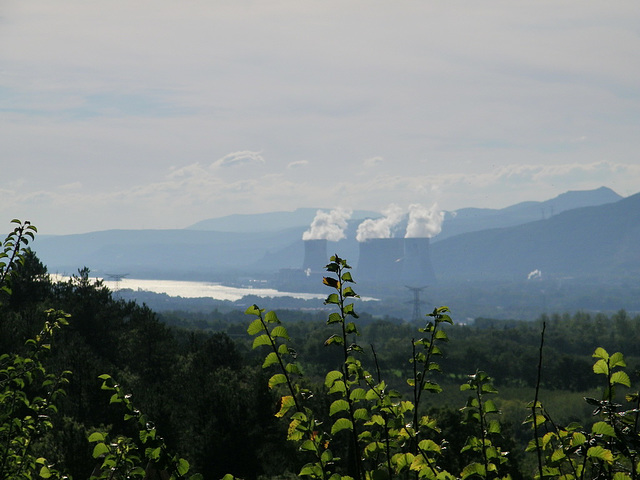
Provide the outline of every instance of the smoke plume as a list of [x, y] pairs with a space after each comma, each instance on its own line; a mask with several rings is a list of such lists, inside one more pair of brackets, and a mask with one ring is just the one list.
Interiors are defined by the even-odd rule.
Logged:
[[382, 211], [383, 217], [376, 219], [366, 219], [358, 226], [356, 239], [359, 243], [374, 238], [391, 238], [393, 228], [402, 220], [403, 214], [403, 210], [397, 205], [392, 204]]
[[344, 230], [347, 228], [347, 220], [351, 217], [352, 211], [338, 208], [327, 212], [318, 209], [315, 217], [312, 222], [309, 229], [303, 233], [302, 240], [318, 240], [323, 239], [331, 241], [338, 241], [345, 238]]
[[413, 204], [409, 206], [409, 217], [406, 231], [405, 238], [430, 238], [440, 233], [442, 229], [442, 225], [444, 218], [444, 213], [438, 209], [437, 204], [433, 204], [431, 208], [418, 204]]
[[528, 274], [527, 279], [530, 280], [542, 279], [542, 274], [541, 270], [537, 269], [535, 269]]

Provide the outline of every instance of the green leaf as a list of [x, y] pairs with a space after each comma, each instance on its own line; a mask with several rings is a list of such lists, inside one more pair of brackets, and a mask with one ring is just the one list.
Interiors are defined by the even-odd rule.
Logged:
[[384, 426], [385, 422], [383, 417], [381, 415], [375, 414], [373, 414], [367, 424], [368, 425], [375, 425]]
[[338, 323], [342, 321], [342, 317], [338, 313], [334, 312], [329, 315], [327, 323], [328, 324]]
[[280, 373], [273, 375], [269, 380], [268, 384], [269, 388], [273, 388], [276, 386], [287, 382], [287, 377], [283, 374]]
[[290, 339], [287, 331], [285, 327], [283, 326], [276, 326], [271, 332], [271, 336], [273, 337], [277, 337], [284, 338], [288, 341]]
[[428, 439], [420, 441], [419, 446], [420, 450], [424, 451], [425, 452], [435, 452], [440, 453], [441, 451], [441, 447], [432, 440]]
[[321, 461], [323, 464], [327, 464], [327, 463], [332, 461], [334, 458], [332, 453], [331, 450], [328, 449], [324, 451], [323, 452], [321, 456]]
[[629, 376], [623, 371], [617, 371], [612, 374], [611, 379], [611, 384], [613, 385], [617, 384], [621, 384], [627, 387], [630, 387], [631, 385]]
[[93, 450], [93, 458], [99, 458], [101, 455], [106, 454], [110, 452], [110, 450], [107, 444], [101, 442], [96, 444]]
[[180, 458], [177, 463], [176, 470], [179, 475], [184, 475], [189, 472], [189, 468], [190, 466], [188, 461], [182, 458]]
[[611, 451], [600, 446], [595, 446], [589, 448], [587, 452], [587, 457], [592, 458], [596, 458], [610, 464], [613, 463], [614, 458]]
[[611, 356], [609, 360], [609, 365], [611, 369], [613, 369], [617, 367], [625, 367], [627, 366], [624, 360], [624, 356], [621, 352], [617, 352], [612, 355]]
[[463, 471], [461, 473], [461, 477], [463, 480], [472, 476], [477, 475], [482, 478], [486, 478], [486, 471], [484, 465], [475, 462], [471, 463], [464, 467]]
[[343, 282], [350, 282], [355, 283], [352, 278], [352, 277], [351, 273], [347, 271], [348, 272], [343, 273], [342, 277], [341, 278]]
[[345, 384], [342, 380], [338, 380], [333, 383], [332, 387], [328, 390], [328, 394], [330, 395], [336, 393], [340, 393], [343, 395], [347, 394], [346, 393], [346, 388]]
[[101, 432], [94, 432], [88, 437], [88, 441], [91, 442], [104, 442], [105, 439], [105, 435]]
[[584, 444], [587, 440], [586, 436], [580, 432], [574, 432], [572, 436], [571, 442], [571, 446], [574, 447], [580, 446]]
[[448, 337], [447, 333], [443, 330], [437, 330], [434, 337], [438, 340], [448, 341]]
[[498, 390], [492, 385], [488, 383], [486, 383], [482, 385], [481, 391], [484, 393], [498, 393]]
[[340, 412], [349, 410], [349, 404], [346, 400], [342, 399], [337, 399], [339, 400], [336, 400], [331, 404], [329, 413], [331, 417], [332, 416]]
[[596, 423], [592, 426], [592, 433], [596, 435], [604, 435], [610, 437], [616, 437], [615, 431], [613, 427], [605, 422], [601, 421]]
[[331, 388], [336, 380], [341, 379], [343, 378], [343, 374], [339, 371], [335, 370], [328, 372], [325, 378], [325, 387], [330, 388]]
[[299, 449], [305, 451], [313, 451], [313, 452], [317, 451], [317, 447], [315, 443], [311, 440], [306, 440], [300, 445]]
[[252, 348], [254, 349], [260, 346], [265, 345], [271, 345], [271, 341], [268, 335], [267, 334], [263, 334], [254, 338], [253, 344]]
[[302, 372], [299, 367], [298, 364], [294, 363], [289, 363], [285, 366], [285, 370], [289, 373], [298, 375], [302, 376]]
[[344, 339], [340, 336], [336, 334], [333, 335], [332, 335], [324, 342], [324, 346], [330, 345], [334, 343], [339, 345], [343, 345], [344, 343]]
[[488, 427], [487, 429], [488, 433], [497, 434], [501, 433], [501, 429], [500, 424], [497, 420], [492, 420], [488, 422]]
[[439, 393], [443, 391], [443, 390], [441, 386], [434, 382], [429, 381], [425, 381], [424, 385], [423, 386], [423, 390], [432, 391], [430, 392]]
[[609, 355], [607, 351], [603, 348], [601, 347], [597, 347], [592, 357], [594, 358], [598, 358], [602, 359], [607, 360], [609, 359]]
[[263, 310], [260, 310], [257, 305], [253, 304], [255, 305], [250, 306], [245, 312], [245, 314], [249, 315], [253, 315], [260, 316]]
[[343, 290], [343, 295], [346, 299], [348, 297], [359, 298], [359, 295], [354, 292], [352, 288], [347, 286]]
[[296, 353], [292, 351], [294, 350], [289, 349], [289, 347], [285, 344], [281, 344], [278, 348], [278, 353], [281, 355], [292, 355], [292, 353]]
[[352, 422], [348, 419], [344, 418], [339, 418], [333, 425], [331, 429], [331, 434], [334, 435], [339, 432], [346, 429], [347, 430], [353, 430], [353, 426]]
[[358, 318], [359, 317], [356, 313], [354, 309], [354, 305], [352, 304], [346, 304], [348, 305], [344, 305], [343, 313], [346, 315], [350, 315], [354, 317], [354, 318]]
[[353, 390], [352, 390], [350, 394], [350, 399], [355, 402], [362, 400], [366, 398], [366, 391], [362, 388], [357, 388]]
[[630, 475], [626, 474], [628, 473], [621, 472], [617, 472], [613, 475], [613, 479], [611, 480], [632, 480]]
[[354, 333], [358, 334], [358, 331], [356, 326], [354, 322], [348, 322], [345, 326], [345, 332], [346, 334], [350, 334]]
[[324, 303], [327, 304], [339, 304], [340, 300], [339, 301], [339, 296], [335, 293], [331, 293], [326, 299]]
[[366, 400], [373, 401], [377, 401], [380, 397], [380, 395], [377, 389], [373, 388], [371, 389], [366, 391], [366, 395], [365, 396]]
[[609, 368], [606, 361], [602, 359], [600, 359], [593, 365], [593, 369], [594, 373], [607, 375], [609, 372]]
[[302, 467], [300, 471], [299, 476], [309, 476], [313, 478], [321, 478], [322, 474], [322, 472], [321, 467], [315, 464], [314, 464], [309, 463]]
[[266, 368], [270, 366], [279, 362], [279, 358], [277, 354], [274, 352], [270, 352], [265, 358], [264, 362], [263, 363], [262, 368]]
[[280, 411], [275, 414], [275, 416], [280, 418], [284, 416], [290, 409], [295, 407], [295, 400], [292, 396], [288, 395], [290, 396], [283, 396], [281, 399], [281, 406]]
[[264, 331], [265, 327], [264, 327], [261, 318], [257, 318], [251, 322], [247, 329], [247, 333], [252, 336], [262, 331]]
[[415, 458], [413, 454], [409, 453], [398, 453], [393, 455], [391, 460], [396, 466], [398, 473], [405, 469], [410, 467], [413, 462], [414, 458]]
[[354, 418], [355, 420], [368, 421], [370, 417], [368, 410], [365, 408], [359, 408], [354, 411]]
[[485, 414], [491, 413], [495, 413], [499, 412], [499, 411], [492, 400], [486, 400], [483, 404], [483, 410]]
[[271, 311], [270, 311], [265, 314], [265, 322], [268, 323], [274, 323], [279, 324], [281, 323], [277, 316], [275, 312]]
[[156, 460], [160, 458], [162, 453], [162, 447], [158, 447], [154, 449], [148, 448], [145, 453], [148, 457], [149, 458], [153, 460]]

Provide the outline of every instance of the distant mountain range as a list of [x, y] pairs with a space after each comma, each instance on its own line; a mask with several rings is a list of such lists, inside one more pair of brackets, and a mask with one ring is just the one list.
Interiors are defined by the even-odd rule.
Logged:
[[[533, 269], [557, 277], [576, 277], [597, 281], [639, 275], [640, 268], [640, 194], [625, 198], [602, 186], [598, 190], [569, 192], [544, 202], [526, 202], [498, 210], [470, 208], [446, 213], [442, 231], [431, 243], [431, 259], [438, 278], [444, 281], [462, 281], [495, 279], [524, 280]], [[129, 273], [130, 277], [147, 278], [193, 279], [217, 281], [276, 272], [282, 268], [301, 268], [304, 252], [302, 234], [309, 226], [318, 209], [299, 209], [292, 212], [276, 212], [254, 215], [235, 215], [204, 220], [182, 230], [114, 230], [75, 235], [37, 237], [32, 247], [51, 272], [73, 273], [85, 265], [98, 275]], [[357, 265], [359, 246], [355, 239], [356, 228], [363, 219], [379, 217], [377, 212], [355, 211], [346, 232], [347, 240], [329, 243], [329, 254], [338, 253]]]
[[585, 191], [569, 191], [547, 201], [537, 202], [532, 201], [519, 203], [502, 209], [465, 208], [452, 212], [446, 212], [442, 231], [433, 241], [440, 241], [459, 234], [495, 228], [509, 227], [552, 217], [565, 211], [583, 207], [597, 206], [616, 202], [624, 198], [605, 186], [595, 190]]
[[[274, 232], [286, 229], [300, 227], [308, 228], [316, 215], [318, 208], [300, 208], [293, 211], [288, 211], [272, 212], [260, 214], [237, 214], [203, 220], [186, 228], [190, 230], [197, 230], [227, 232], [241, 232], [245, 233], [266, 232]], [[351, 219], [356, 220], [362, 220], [366, 218], [376, 218], [381, 216], [378, 212], [357, 210], [352, 212]]]
[[568, 210], [549, 218], [506, 228], [495, 228], [463, 234], [432, 244], [431, 256], [433, 265], [441, 278], [464, 280], [501, 279], [524, 280], [534, 269], [558, 279], [582, 278], [594, 283], [605, 281], [638, 281], [640, 273], [640, 193], [612, 203]]

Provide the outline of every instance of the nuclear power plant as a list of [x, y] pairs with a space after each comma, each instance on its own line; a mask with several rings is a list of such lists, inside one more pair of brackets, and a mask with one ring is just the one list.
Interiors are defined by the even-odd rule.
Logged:
[[303, 271], [311, 273], [312, 272], [324, 272], [324, 267], [328, 264], [327, 247], [327, 239], [313, 239], [311, 240], [304, 240], [304, 259], [302, 267]]
[[417, 287], [428, 285], [432, 285], [436, 283], [436, 279], [430, 258], [430, 238], [404, 238], [404, 256], [402, 264], [402, 281], [406, 286]]
[[430, 259], [430, 244], [428, 238], [375, 238], [360, 242], [360, 254], [357, 266], [356, 278], [359, 283], [373, 283], [391, 285], [423, 286], [436, 284], [436, 279]]

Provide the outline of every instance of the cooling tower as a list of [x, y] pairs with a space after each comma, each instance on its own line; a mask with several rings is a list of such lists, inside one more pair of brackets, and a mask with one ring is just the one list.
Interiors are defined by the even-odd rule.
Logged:
[[305, 270], [309, 270], [312, 272], [319, 272], [324, 271], [324, 267], [328, 264], [329, 260], [327, 253], [327, 239], [316, 239], [312, 240], [304, 240], [304, 259], [302, 269]]
[[376, 239], [370, 239], [360, 243], [360, 252], [358, 264], [356, 281], [360, 283], [386, 283], [384, 284], [396, 283], [400, 280], [401, 266], [402, 258], [404, 254], [403, 247], [403, 239], [399, 238], [378, 238]]
[[430, 242], [429, 238], [404, 238], [404, 255], [402, 263], [402, 282], [408, 286], [418, 287], [435, 284], [436, 280], [430, 258]]

